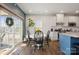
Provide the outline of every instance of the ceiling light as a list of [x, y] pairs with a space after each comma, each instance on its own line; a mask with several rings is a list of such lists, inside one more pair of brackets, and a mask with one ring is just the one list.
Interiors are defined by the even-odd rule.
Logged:
[[49, 10], [45, 10], [46, 14], [48, 11]]
[[29, 10], [29, 13], [33, 12], [31, 11], [33, 10]]
[[63, 9], [62, 11], [61, 9], [60, 13], [64, 13]]
[[79, 13], [79, 10], [74, 11], [77, 13]]

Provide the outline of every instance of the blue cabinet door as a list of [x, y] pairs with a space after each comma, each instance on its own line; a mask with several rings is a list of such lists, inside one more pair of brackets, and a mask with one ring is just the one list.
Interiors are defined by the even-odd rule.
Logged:
[[72, 41], [71, 39], [71, 52], [72, 54], [76, 53], [74, 54], [78, 53], [79, 55], [79, 48], [76, 48], [76, 46], [79, 46], [79, 38], [77, 38], [71, 37]]
[[59, 37], [60, 49], [61, 52], [63, 52], [68, 55], [71, 54], [71, 49], [70, 51], [71, 45], [71, 37], [64, 35], [61, 34]]

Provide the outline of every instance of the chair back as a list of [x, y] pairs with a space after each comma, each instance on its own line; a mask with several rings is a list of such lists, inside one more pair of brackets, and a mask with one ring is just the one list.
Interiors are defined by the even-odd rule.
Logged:
[[38, 31], [40, 32], [35, 32], [34, 37], [36, 43], [39, 44], [43, 44], [43, 39], [44, 35], [42, 31]]
[[49, 39], [50, 31], [47, 32], [46, 40], [48, 41]]
[[30, 38], [30, 32], [28, 31], [27, 30], [28, 38]]

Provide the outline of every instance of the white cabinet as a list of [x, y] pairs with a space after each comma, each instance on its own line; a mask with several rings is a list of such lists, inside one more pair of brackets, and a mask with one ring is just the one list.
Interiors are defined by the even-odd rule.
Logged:
[[77, 24], [75, 25], [79, 27], [79, 16], [64, 16], [64, 20], [63, 23], [64, 21], [64, 26], [68, 26], [69, 21], [70, 22], [73, 22]]
[[78, 17], [74, 16], [69, 16], [69, 21], [67, 22], [76, 22], [78, 20], [76, 18]]
[[76, 25], [78, 28], [79, 26], [79, 16], [77, 16], [76, 20], [77, 18]]
[[67, 22], [72, 22], [76, 23], [76, 26], [79, 27], [79, 16], [69, 16], [69, 21]]

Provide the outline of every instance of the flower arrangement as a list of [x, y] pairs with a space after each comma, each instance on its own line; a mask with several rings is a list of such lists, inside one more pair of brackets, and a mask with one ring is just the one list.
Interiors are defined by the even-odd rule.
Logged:
[[36, 28], [35, 32], [39, 32], [42, 31], [38, 28]]

